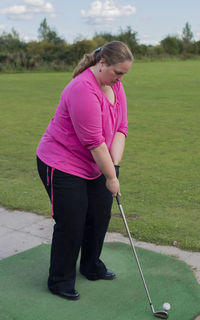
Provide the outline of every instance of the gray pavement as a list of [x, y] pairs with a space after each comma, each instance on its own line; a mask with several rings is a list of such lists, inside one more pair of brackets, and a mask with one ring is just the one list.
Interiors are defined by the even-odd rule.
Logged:
[[[53, 225], [54, 223], [52, 218], [48, 218], [31, 213], [20, 211], [11, 211], [0, 207], [0, 260], [39, 245], [42, 243], [50, 243], [51, 241]], [[200, 252], [183, 251], [176, 247], [154, 245], [154, 244], [137, 241], [133, 239], [136, 246], [160, 253], [172, 256], [185, 262], [189, 265], [195, 276], [200, 285]], [[107, 233], [105, 241], [115, 241], [129, 243], [129, 239], [124, 237], [118, 233]]]

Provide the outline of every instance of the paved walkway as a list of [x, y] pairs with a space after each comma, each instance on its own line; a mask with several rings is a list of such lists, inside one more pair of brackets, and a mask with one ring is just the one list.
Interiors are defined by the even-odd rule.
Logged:
[[[24, 251], [36, 246], [40, 245], [42, 243], [51, 243], [52, 230], [53, 224], [54, 224], [53, 219], [31, 213], [19, 211], [10, 211], [0, 207], [0, 259], [2, 259], [15, 254], [19, 252]], [[165, 246], [160, 246], [149, 243], [134, 241], [136, 246], [140, 247], [160, 253], [176, 257], [181, 260], [184, 261], [191, 267], [198, 282], [200, 285], [200, 252], [196, 252], [184, 251], [179, 249], [175, 247]], [[107, 233], [106, 237], [106, 241], [120, 241], [125, 243], [129, 243], [129, 239], [124, 237], [117, 233]]]

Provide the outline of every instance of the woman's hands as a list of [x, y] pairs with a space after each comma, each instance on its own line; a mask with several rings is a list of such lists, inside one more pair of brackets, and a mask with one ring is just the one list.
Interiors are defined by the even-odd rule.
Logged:
[[110, 191], [111, 192], [113, 197], [116, 197], [117, 195], [121, 195], [120, 190], [120, 186], [118, 178], [119, 176], [119, 167], [121, 166], [117, 165], [114, 165], [115, 170], [116, 174], [116, 177], [114, 178], [107, 178], [106, 181], [106, 186]]
[[117, 177], [113, 178], [107, 178], [106, 181], [106, 185], [107, 189], [111, 192], [113, 197], [116, 197], [117, 195], [121, 195], [120, 192], [120, 188], [119, 179], [118, 181]]
[[92, 155], [95, 161], [100, 169], [104, 175], [106, 179], [106, 186], [111, 193], [114, 198], [118, 193], [120, 196], [120, 185], [116, 175], [116, 170], [113, 163], [111, 156], [105, 143], [102, 143], [102, 144], [95, 148], [91, 150]]

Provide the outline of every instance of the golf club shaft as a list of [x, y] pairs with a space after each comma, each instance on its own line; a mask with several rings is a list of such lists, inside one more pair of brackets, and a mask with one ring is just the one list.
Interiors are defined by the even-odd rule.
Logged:
[[151, 308], [153, 313], [155, 313], [155, 312], [150, 296], [146, 283], [144, 277], [142, 269], [137, 255], [133, 241], [130, 233], [128, 225], [126, 219], [123, 209], [123, 208], [120, 202], [119, 196], [117, 194], [116, 198], [120, 211], [126, 230], [127, 231], [131, 246], [133, 250], [134, 255], [136, 259], [136, 260], [140, 273], [144, 286], [150, 305]]

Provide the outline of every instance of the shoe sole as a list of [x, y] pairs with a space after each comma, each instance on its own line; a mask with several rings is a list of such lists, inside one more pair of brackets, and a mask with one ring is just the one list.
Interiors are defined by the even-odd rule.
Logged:
[[116, 275], [115, 275], [111, 277], [99, 277], [95, 275], [89, 275], [91, 276], [86, 275], [81, 272], [80, 272], [84, 277], [91, 281], [102, 280], [114, 280], [116, 277]]
[[79, 295], [76, 297], [69, 297], [71, 296], [68, 297], [58, 293], [56, 293], [50, 290], [51, 293], [60, 297], [67, 300], [74, 301], [79, 300], [80, 299], [80, 295]]

